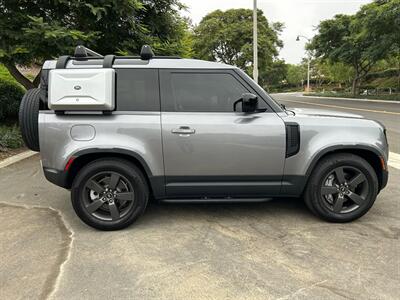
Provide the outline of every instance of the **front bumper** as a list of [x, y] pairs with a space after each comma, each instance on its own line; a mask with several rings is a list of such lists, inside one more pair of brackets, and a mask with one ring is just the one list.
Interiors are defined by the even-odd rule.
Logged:
[[388, 182], [388, 180], [389, 174], [387, 170], [382, 170], [382, 175], [380, 179], [380, 190], [384, 189], [386, 186]]

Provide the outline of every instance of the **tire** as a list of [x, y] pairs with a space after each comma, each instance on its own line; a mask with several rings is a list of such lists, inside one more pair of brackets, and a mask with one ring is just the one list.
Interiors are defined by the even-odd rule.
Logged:
[[147, 205], [149, 196], [149, 191], [146, 180], [141, 170], [131, 163], [122, 159], [111, 158], [95, 160], [81, 169], [74, 180], [71, 189], [71, 198], [73, 207], [76, 213], [84, 223], [97, 229], [108, 231], [122, 229], [132, 224], [137, 218], [143, 214]]
[[312, 213], [327, 221], [340, 223], [349, 222], [359, 218], [368, 212], [372, 206], [377, 196], [378, 190], [378, 181], [376, 173], [370, 164], [366, 160], [356, 155], [343, 153], [341, 154], [332, 154], [322, 159], [315, 168], [312, 173], [303, 196], [306, 204]]
[[21, 101], [19, 112], [19, 121], [22, 137], [26, 146], [30, 149], [34, 151], [40, 151], [39, 140], [38, 124], [38, 120], [40, 100], [40, 89], [36, 88], [35, 89], [31, 89], [26, 92]]

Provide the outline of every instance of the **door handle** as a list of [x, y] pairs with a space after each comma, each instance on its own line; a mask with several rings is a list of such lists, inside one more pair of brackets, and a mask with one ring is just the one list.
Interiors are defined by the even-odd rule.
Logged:
[[181, 126], [178, 128], [174, 129], [173, 128], [171, 132], [174, 134], [181, 134], [186, 135], [193, 134], [195, 133], [195, 129], [193, 129], [188, 126]]

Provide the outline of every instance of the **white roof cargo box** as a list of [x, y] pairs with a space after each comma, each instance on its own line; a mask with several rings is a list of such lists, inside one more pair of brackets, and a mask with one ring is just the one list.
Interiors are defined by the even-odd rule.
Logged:
[[49, 84], [48, 105], [50, 109], [62, 111], [93, 110], [109, 111], [114, 109], [115, 105], [115, 69], [108, 68], [104, 69], [54, 69], [49, 72]]

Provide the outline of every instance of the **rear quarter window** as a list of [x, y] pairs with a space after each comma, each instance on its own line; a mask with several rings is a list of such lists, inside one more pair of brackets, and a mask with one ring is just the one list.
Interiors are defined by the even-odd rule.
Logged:
[[159, 87], [158, 80], [158, 70], [152, 69], [116, 69], [116, 110], [121, 111], [160, 111]]

